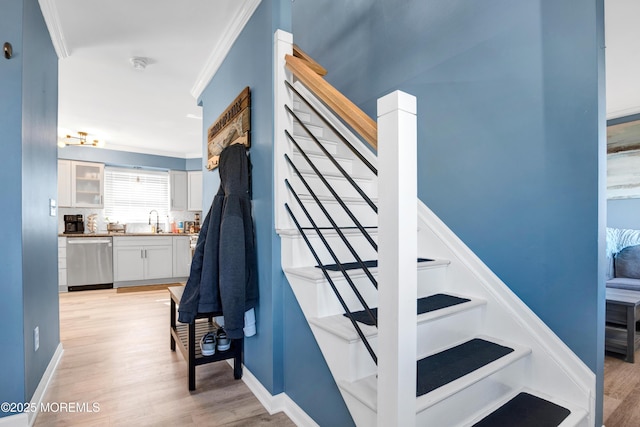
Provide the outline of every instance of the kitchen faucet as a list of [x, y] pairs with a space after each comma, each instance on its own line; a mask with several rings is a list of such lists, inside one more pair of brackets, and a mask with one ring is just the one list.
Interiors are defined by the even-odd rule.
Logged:
[[149, 225], [151, 225], [151, 215], [154, 211], [156, 214], [156, 224], [155, 231], [156, 233], [160, 233], [159, 222], [159, 216], [158, 211], [154, 209], [149, 212]]

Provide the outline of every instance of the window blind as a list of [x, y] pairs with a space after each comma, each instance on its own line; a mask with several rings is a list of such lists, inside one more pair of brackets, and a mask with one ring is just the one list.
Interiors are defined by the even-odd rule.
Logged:
[[[155, 171], [110, 167], [105, 167], [105, 215], [110, 222], [131, 223], [145, 223], [149, 221], [149, 211], [156, 209], [162, 224], [169, 214], [169, 173], [165, 171]], [[152, 219], [155, 224], [155, 211]]]

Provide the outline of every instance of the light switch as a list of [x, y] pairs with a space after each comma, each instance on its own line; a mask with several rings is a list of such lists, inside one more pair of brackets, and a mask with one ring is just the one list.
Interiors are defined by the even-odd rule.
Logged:
[[56, 200], [54, 199], [49, 199], [49, 202], [50, 216], [55, 217], [57, 213], [56, 212]]

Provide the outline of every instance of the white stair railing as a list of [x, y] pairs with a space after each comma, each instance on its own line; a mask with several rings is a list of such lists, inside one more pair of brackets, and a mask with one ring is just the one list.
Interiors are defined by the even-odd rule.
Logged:
[[416, 424], [416, 410], [417, 270], [416, 266], [417, 252], [417, 159], [416, 98], [403, 92], [396, 91], [378, 100], [378, 260], [379, 271], [378, 344], [378, 400], [377, 426], [412, 426]]
[[[573, 410], [574, 425], [593, 425], [595, 410], [595, 375], [485, 264], [438, 218], [417, 199], [416, 102], [415, 97], [396, 91], [378, 100], [378, 120], [374, 134], [377, 156], [339, 119], [334, 118], [321, 97], [305, 87], [296, 70], [288, 71], [284, 57], [293, 51], [291, 34], [278, 30], [274, 38], [274, 89], [275, 185], [275, 219], [277, 232], [283, 237], [283, 268], [318, 342], [355, 422], [363, 426], [445, 425], [453, 414], [458, 422], [468, 423], [478, 418], [497, 401], [495, 393], [503, 393], [505, 398], [523, 386], [540, 391], [543, 395], [561, 397], [561, 404]], [[336, 340], [352, 340], [352, 333], [344, 334], [332, 316], [340, 311], [327, 291], [327, 283], [320, 283], [313, 264], [300, 249], [298, 233], [283, 206], [293, 200], [283, 183], [290, 173], [284, 156], [295, 157], [296, 152], [285, 138], [285, 129], [294, 135], [292, 117], [281, 107], [301, 105], [284, 82], [294, 80], [295, 93], [308, 100], [312, 109], [329, 120], [328, 126], [337, 129], [361, 155], [378, 168], [375, 184], [379, 216], [377, 235], [378, 259], [379, 294], [370, 297], [378, 306], [378, 331], [369, 333], [375, 340], [377, 366], [355, 345], [336, 345]], [[442, 346], [430, 338], [427, 351], [422, 344], [429, 334], [423, 333], [431, 322], [422, 318], [418, 329], [416, 312], [417, 286], [416, 262], [418, 245], [422, 254], [433, 254], [447, 269], [446, 276], [436, 270], [425, 279], [421, 270], [420, 296], [426, 295], [425, 285], [437, 290], [445, 285], [453, 292], [472, 296], [482, 311], [481, 332], [518, 345], [527, 350], [525, 370], [513, 362], [493, 388], [491, 380], [458, 390], [454, 394], [440, 393], [435, 401], [426, 395], [416, 399], [417, 347], [423, 357]], [[482, 390], [484, 401], [461, 412], [460, 402], [479, 401], [478, 390]], [[357, 213], [369, 217], [367, 224], [375, 222], [369, 210]], [[313, 118], [303, 106], [300, 110], [311, 124]], [[421, 340], [417, 342], [417, 329], [421, 330]], [[329, 146], [336, 143], [330, 138], [326, 142]], [[476, 329], [471, 327], [469, 333], [474, 336]], [[470, 322], [464, 321], [465, 332]]]

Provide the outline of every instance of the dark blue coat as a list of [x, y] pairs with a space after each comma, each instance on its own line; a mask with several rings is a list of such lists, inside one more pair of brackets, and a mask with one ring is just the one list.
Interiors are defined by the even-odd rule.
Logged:
[[251, 213], [250, 174], [250, 164], [245, 147], [240, 143], [226, 148], [220, 155], [219, 170], [221, 184], [209, 211], [202, 224], [192, 261], [190, 273], [179, 307], [179, 322], [190, 323], [198, 313], [208, 313], [223, 314], [225, 319], [225, 329], [231, 339], [243, 338], [244, 312], [255, 307], [258, 299], [258, 287], [256, 253], [253, 224]]

